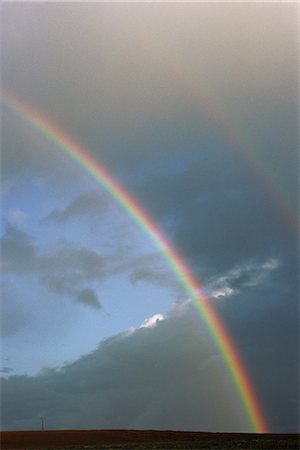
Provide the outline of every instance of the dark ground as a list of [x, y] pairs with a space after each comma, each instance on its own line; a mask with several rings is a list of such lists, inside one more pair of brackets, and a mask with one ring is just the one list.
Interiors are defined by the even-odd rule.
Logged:
[[253, 449], [257, 450], [264, 449], [300, 449], [300, 434], [259, 434], [225, 433], [188, 432], [176, 431], [128, 430], [48, 430], [46, 431], [4, 431], [0, 433], [1, 441], [1, 449], [70, 449], [120, 449], [131, 449], [141, 450], [155, 449], [159, 450], [166, 449], [216, 449], [220, 450], [227, 449]]

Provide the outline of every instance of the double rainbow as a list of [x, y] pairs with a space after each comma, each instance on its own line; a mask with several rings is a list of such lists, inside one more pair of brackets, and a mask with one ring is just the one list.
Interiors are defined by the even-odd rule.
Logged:
[[26, 103], [18, 100], [10, 95], [6, 94], [2, 97], [6, 105], [18, 116], [24, 119], [29, 123], [39, 132], [51, 141], [108, 191], [111, 195], [124, 209], [141, 228], [159, 250], [193, 302], [200, 315], [207, 326], [216, 345], [220, 351], [226, 363], [248, 419], [251, 429], [255, 432], [263, 433], [268, 431], [267, 426], [254, 391], [252, 384], [239, 356], [232, 340], [217, 314], [208, 300], [203, 294], [201, 287], [180, 255], [158, 228], [149, 216], [143, 209], [96, 159], [89, 152], [57, 125], [52, 122], [39, 111], [34, 109]]

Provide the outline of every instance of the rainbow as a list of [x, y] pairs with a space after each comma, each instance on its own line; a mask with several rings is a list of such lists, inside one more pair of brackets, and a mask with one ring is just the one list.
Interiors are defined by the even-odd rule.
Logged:
[[246, 131], [237, 125], [238, 119], [230, 110], [222, 108], [220, 100], [215, 98], [209, 84], [202, 79], [200, 81], [196, 71], [184, 60], [183, 54], [178, 51], [178, 46], [169, 45], [168, 39], [163, 28], [159, 29], [158, 24], [156, 24], [156, 31], [155, 35], [151, 34], [143, 28], [139, 29], [148, 45], [152, 45], [152, 49], [156, 54], [160, 51], [160, 56], [166, 66], [172, 75], [176, 80], [178, 88], [183, 90], [184, 94], [189, 96], [189, 103], [193, 108], [196, 116], [199, 111], [199, 107], [204, 111], [207, 117], [214, 122], [217, 128], [221, 130], [222, 134], [226, 141], [231, 152], [235, 154], [239, 161], [251, 170], [267, 194], [280, 215], [281, 219], [285, 220], [291, 231], [298, 234], [299, 226], [299, 215], [298, 204], [292, 204], [291, 200], [287, 194], [274, 178], [270, 170], [262, 160], [256, 157], [253, 145], [249, 141]]
[[56, 124], [51, 121], [39, 111], [34, 109], [26, 103], [17, 99], [13, 95], [5, 94], [2, 98], [7, 107], [17, 115], [28, 122], [40, 133], [46, 137], [107, 190], [111, 195], [124, 209], [141, 228], [159, 250], [178, 279], [192, 300], [196, 308], [209, 330], [214, 341], [225, 361], [249, 422], [251, 429], [255, 432], [264, 433], [269, 431], [257, 399], [251, 382], [231, 338], [210, 302], [203, 294], [201, 286], [177, 251], [168, 241], [145, 211], [141, 207], [97, 160], [83, 147]]

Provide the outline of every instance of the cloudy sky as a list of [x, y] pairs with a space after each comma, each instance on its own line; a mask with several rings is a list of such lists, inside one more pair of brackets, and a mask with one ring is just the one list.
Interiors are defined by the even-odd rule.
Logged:
[[[296, 432], [299, 421], [298, 372], [299, 328], [298, 324], [297, 159], [297, 4], [253, 3], [144, 4], [118, 3], [2, 3], [2, 88], [52, 120], [93, 154], [140, 204], [188, 264], [231, 335], [246, 367], [271, 432]], [[211, 431], [249, 431], [249, 424], [221, 354], [189, 296], [148, 236], [92, 177], [2, 102], [1, 223], [2, 307], [2, 429], [40, 429], [42, 416], [48, 428], [159, 428]]]

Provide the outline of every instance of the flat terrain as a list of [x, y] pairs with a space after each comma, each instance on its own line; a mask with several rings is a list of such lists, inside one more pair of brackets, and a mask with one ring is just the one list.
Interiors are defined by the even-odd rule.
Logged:
[[257, 450], [262, 449], [299, 449], [300, 445], [299, 434], [256, 434], [222, 433], [189, 432], [175, 431], [137, 430], [48, 430], [46, 431], [4, 431], [0, 433], [1, 441], [1, 449], [82, 449], [135, 449], [139, 450], [148, 449], [216, 449], [220, 450], [227, 449], [253, 449]]

